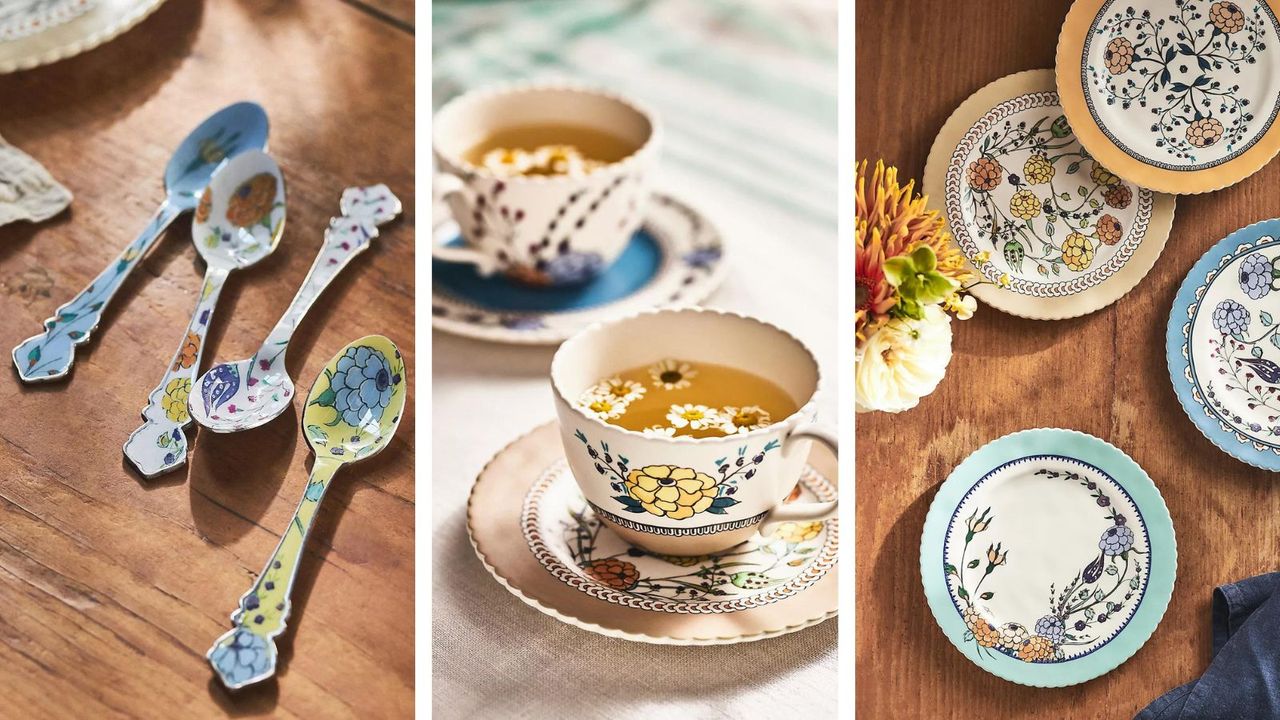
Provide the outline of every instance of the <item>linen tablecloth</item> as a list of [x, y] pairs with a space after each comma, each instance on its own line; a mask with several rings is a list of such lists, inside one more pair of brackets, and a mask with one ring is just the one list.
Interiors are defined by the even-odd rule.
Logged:
[[[718, 0], [620, 0], [572, 2], [534, 0], [501, 2], [437, 2], [433, 4], [433, 104], [438, 107], [461, 92], [493, 82], [554, 78], [584, 81], [637, 97], [659, 112], [667, 131], [655, 187], [675, 194], [706, 213], [725, 235], [729, 278], [706, 304], [755, 315], [794, 332], [817, 353], [825, 378], [819, 418], [835, 421], [837, 303], [836, 244], [837, 166], [835, 4], [825, 0], [783, 3]], [[476, 475], [496, 450], [554, 415], [547, 373], [553, 349], [489, 345], [436, 332], [433, 336], [433, 712], [439, 718], [738, 718], [786, 716], [821, 718], [835, 717], [837, 677], [835, 620], [777, 639], [724, 647], [691, 648], [654, 646], [601, 637], [552, 619], [522, 603], [492, 579], [474, 555], [466, 534], [466, 497]]]

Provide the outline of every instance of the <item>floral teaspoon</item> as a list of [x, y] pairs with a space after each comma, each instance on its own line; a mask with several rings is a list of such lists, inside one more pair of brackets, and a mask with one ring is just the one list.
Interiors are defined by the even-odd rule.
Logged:
[[405, 403], [408, 383], [403, 359], [395, 345], [386, 337], [374, 335], [355, 340], [332, 358], [312, 387], [301, 419], [315, 460], [303, 497], [276, 549], [254, 586], [240, 598], [238, 609], [230, 617], [235, 627], [220, 637], [206, 655], [223, 684], [232, 690], [266, 679], [275, 673], [277, 650], [274, 639], [284, 631], [290, 607], [290, 594], [305, 541], [320, 503], [334, 475], [341, 466], [374, 455], [387, 445], [397, 429]]
[[192, 232], [193, 241], [207, 268], [198, 302], [179, 349], [160, 383], [150, 394], [142, 415], [145, 423], [134, 431], [124, 446], [124, 454], [144, 477], [151, 478], [185, 464], [187, 443], [182, 428], [189, 424], [188, 397], [193, 380], [198, 370], [208, 324], [222, 288], [231, 271], [252, 265], [273, 252], [282, 234], [286, 214], [284, 180], [276, 163], [264, 152], [253, 150], [238, 155], [219, 169], [203, 194], [196, 209]]
[[378, 226], [395, 218], [401, 210], [401, 203], [384, 184], [361, 188], [353, 187], [343, 191], [340, 203], [342, 216], [331, 219], [322, 248], [289, 308], [258, 351], [249, 359], [220, 364], [210, 369], [194, 383], [197, 392], [189, 397], [189, 413], [199, 424], [216, 432], [232, 432], [258, 427], [279, 416], [291, 403], [294, 387], [285, 365], [285, 353], [293, 332], [315, 300], [339, 273], [379, 235]]
[[104, 309], [128, 275], [173, 220], [184, 212], [194, 208], [216, 169], [226, 160], [247, 150], [266, 148], [268, 122], [264, 110], [256, 103], [242, 102], [224, 108], [203, 121], [176, 149], [165, 170], [166, 197], [142, 232], [91, 284], [44, 322], [45, 331], [24, 341], [13, 349], [13, 360], [21, 379], [28, 383], [55, 380], [66, 376], [73, 362], [76, 346], [86, 342], [99, 323]]

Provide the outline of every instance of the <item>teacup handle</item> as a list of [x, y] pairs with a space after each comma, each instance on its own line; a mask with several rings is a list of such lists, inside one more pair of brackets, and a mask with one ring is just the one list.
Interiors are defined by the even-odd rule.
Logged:
[[[486, 276], [493, 274], [497, 269], [497, 264], [494, 258], [478, 250], [468, 247], [446, 247], [439, 243], [442, 238], [435, 238], [432, 248], [432, 257], [445, 262], [470, 264], [475, 266], [479, 275]], [[443, 203], [452, 213], [456, 213], [454, 201], [462, 197], [466, 188], [464, 181], [456, 175], [442, 172], [434, 175], [432, 183], [433, 203], [438, 204]]]
[[[837, 514], [837, 500], [827, 502], [780, 503], [765, 517], [760, 526], [761, 534], [767, 534], [764, 529], [768, 526], [785, 522], [828, 520]], [[838, 456], [838, 440], [834, 430], [826, 426], [815, 424], [803, 424], [792, 430], [783, 441], [783, 447], [795, 440], [806, 438], [814, 440], [824, 445], [834, 454]]]

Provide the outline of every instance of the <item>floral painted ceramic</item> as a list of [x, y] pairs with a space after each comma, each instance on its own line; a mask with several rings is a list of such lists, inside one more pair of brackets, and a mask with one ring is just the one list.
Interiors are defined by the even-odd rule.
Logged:
[[1280, 25], [1270, 3], [1259, 0], [1080, 0], [1070, 13], [1059, 49], [1058, 72], [1068, 98], [1067, 115], [1079, 129], [1088, 128], [1082, 135], [1085, 146], [1122, 176], [1170, 192], [1197, 192], [1219, 188], [1250, 174], [1273, 156], [1280, 145], [1274, 126], [1280, 103], [1280, 47], [1276, 46]]
[[267, 143], [268, 121], [264, 110], [254, 102], [241, 102], [223, 108], [206, 119], [182, 141], [169, 160], [164, 175], [166, 197], [143, 231], [78, 295], [58, 308], [54, 315], [44, 320], [44, 332], [27, 339], [13, 349], [12, 356], [21, 381], [29, 383], [57, 380], [66, 376], [72, 365], [76, 348], [89, 340], [115, 293], [168, 226], [182, 213], [196, 209], [215, 171], [228, 160], [250, 150], [261, 150]]
[[313, 385], [304, 408], [302, 423], [315, 460], [299, 506], [280, 539], [279, 544], [251, 589], [244, 594], [231, 618], [234, 628], [220, 637], [206, 655], [222, 683], [233, 690], [265, 679], [275, 674], [278, 653], [274, 638], [284, 632], [291, 605], [290, 595], [308, 534], [325, 493], [341, 466], [371, 456], [385, 448], [398, 427], [406, 401], [408, 380], [403, 359], [396, 345], [383, 336], [366, 336], [344, 347], [329, 363]]
[[[657, 306], [694, 304], [706, 298], [722, 281], [726, 272], [724, 239], [709, 219], [683, 202], [663, 193], [653, 193], [645, 207], [643, 222], [617, 260], [597, 278], [580, 287], [532, 289], [512, 284], [498, 277], [482, 277], [470, 266], [433, 260], [432, 326], [448, 332], [475, 338], [515, 344], [556, 344], [594, 322], [631, 311]], [[436, 241], [446, 243], [457, 236], [456, 224], [448, 220], [436, 227]]]
[[936, 139], [925, 174], [925, 193], [943, 200], [948, 224], [961, 251], [983, 280], [973, 291], [982, 300], [1011, 313], [1045, 319], [1068, 317], [1095, 310], [1117, 299], [1139, 282], [1161, 251], [1171, 226], [1173, 200], [1123, 180], [1094, 158], [1079, 144], [1060, 106], [1050, 70], [1017, 73], [986, 86], [957, 109]]
[[199, 424], [216, 432], [235, 432], [259, 426], [277, 417], [291, 404], [294, 387], [285, 365], [285, 354], [295, 329], [316, 299], [350, 261], [368, 248], [379, 233], [378, 226], [394, 219], [401, 212], [401, 203], [385, 185], [346, 188], [340, 200], [341, 216], [330, 220], [321, 249], [302, 285], [288, 308], [254, 356], [245, 360], [216, 365], [195, 381], [197, 392], [189, 397], [189, 413]]
[[[716, 310], [686, 308], [650, 311], [594, 326], [563, 343], [552, 361], [551, 375], [565, 456], [592, 511], [628, 542], [662, 554], [695, 555], [714, 553], [744, 541], [763, 523], [824, 520], [835, 515], [835, 501], [781, 506], [781, 501], [796, 484], [813, 439], [836, 451], [834, 433], [812, 422], [819, 375], [816, 360], [800, 341], [776, 327], [752, 318]], [[604, 422], [577, 401], [601, 377], [670, 357], [732, 365], [769, 379], [787, 392], [801, 409], [770, 425], [734, 435], [699, 438], [640, 433]]]
[[218, 169], [196, 206], [191, 236], [207, 268], [197, 304], [177, 351], [142, 412], [143, 425], [135, 430], [124, 445], [124, 454], [139, 473], [148, 479], [185, 465], [187, 444], [184, 429], [191, 421], [187, 402], [198, 371], [211, 318], [224, 284], [232, 271], [250, 266], [273, 253], [282, 235], [285, 218], [285, 188], [282, 174], [271, 156], [253, 149], [236, 156]]
[[[836, 521], [787, 522], [774, 526], [769, 532], [723, 552], [702, 556], [672, 556], [653, 553], [625, 542], [600, 521], [591, 505], [583, 497], [563, 460], [550, 467], [528, 492], [522, 526], [530, 549], [547, 570], [559, 580], [594, 597], [623, 606], [678, 613], [725, 613], [765, 605], [801, 592], [822, 577], [835, 564], [837, 547]], [[823, 478], [807, 468], [800, 484], [788, 499], [806, 501], [834, 501], [835, 489]]]
[[1280, 220], [1269, 220], [1240, 229], [1216, 244], [1199, 260], [1183, 282], [1171, 310], [1167, 332], [1167, 358], [1174, 389], [1185, 411], [1204, 435], [1229, 454], [1249, 464], [1280, 472], [1280, 304]]
[[85, 52], [111, 40], [141, 22], [160, 6], [164, 0], [4, 0], [0, 5], [0, 74], [33, 68]]
[[[582, 495], [567, 465], [556, 424], [548, 423], [515, 441], [492, 458], [476, 481], [468, 505], [468, 531], [480, 559], [499, 582], [521, 600], [556, 619], [598, 634], [649, 643], [688, 645], [726, 644], [764, 639], [813, 625], [833, 616], [837, 608], [838, 521], [788, 520], [762, 528], [765, 535], [751, 534], [741, 544], [711, 555], [673, 556], [628, 543], [597, 515]], [[799, 506], [834, 499], [834, 457], [817, 451], [800, 473], [800, 482], [785, 495], [784, 506]]]
[[[648, 197], [648, 178], [655, 164], [660, 131], [657, 118], [636, 103], [609, 92], [567, 84], [527, 83], [473, 91], [449, 102], [433, 119], [433, 148], [440, 171], [433, 179], [434, 200], [445, 203], [461, 230], [463, 245], [433, 246], [433, 258], [445, 262], [468, 264], [483, 276], [498, 274], [511, 282], [537, 288], [577, 286], [596, 278], [618, 258], [641, 222]], [[633, 145], [636, 151], [623, 160], [585, 174], [500, 177], [460, 159], [471, 146], [504, 127], [544, 123], [549, 119], [604, 131]]]
[[67, 22], [90, 9], [94, 5], [94, 0], [8, 0], [4, 3], [0, 3], [0, 42], [10, 41], [14, 39], [43, 31], [59, 24]]
[[1060, 686], [1082, 682], [1115, 668], [1145, 642], [1160, 619], [1171, 594], [1176, 564], [1176, 550], [1170, 516], [1158, 491], [1146, 474], [1121, 451], [1094, 437], [1066, 430], [1042, 429], [1008, 435], [981, 448], [957, 467], [938, 492], [927, 518], [921, 549], [921, 573], [931, 610], [948, 637], [976, 664], [1006, 679], [1029, 685]]

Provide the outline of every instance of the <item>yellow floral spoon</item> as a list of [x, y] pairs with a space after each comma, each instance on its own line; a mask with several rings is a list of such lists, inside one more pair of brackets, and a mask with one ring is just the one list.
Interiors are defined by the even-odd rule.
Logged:
[[393, 342], [376, 334], [352, 342], [332, 358], [311, 389], [303, 414], [302, 424], [315, 459], [310, 478], [301, 501], [279, 544], [253, 587], [240, 598], [239, 607], [230, 617], [235, 627], [220, 637], [206, 655], [224, 686], [235, 690], [274, 675], [277, 655], [274, 638], [283, 633], [290, 606], [290, 593], [308, 533], [325, 492], [339, 467], [371, 456], [386, 446], [398, 427], [407, 395], [407, 378], [403, 359]]

